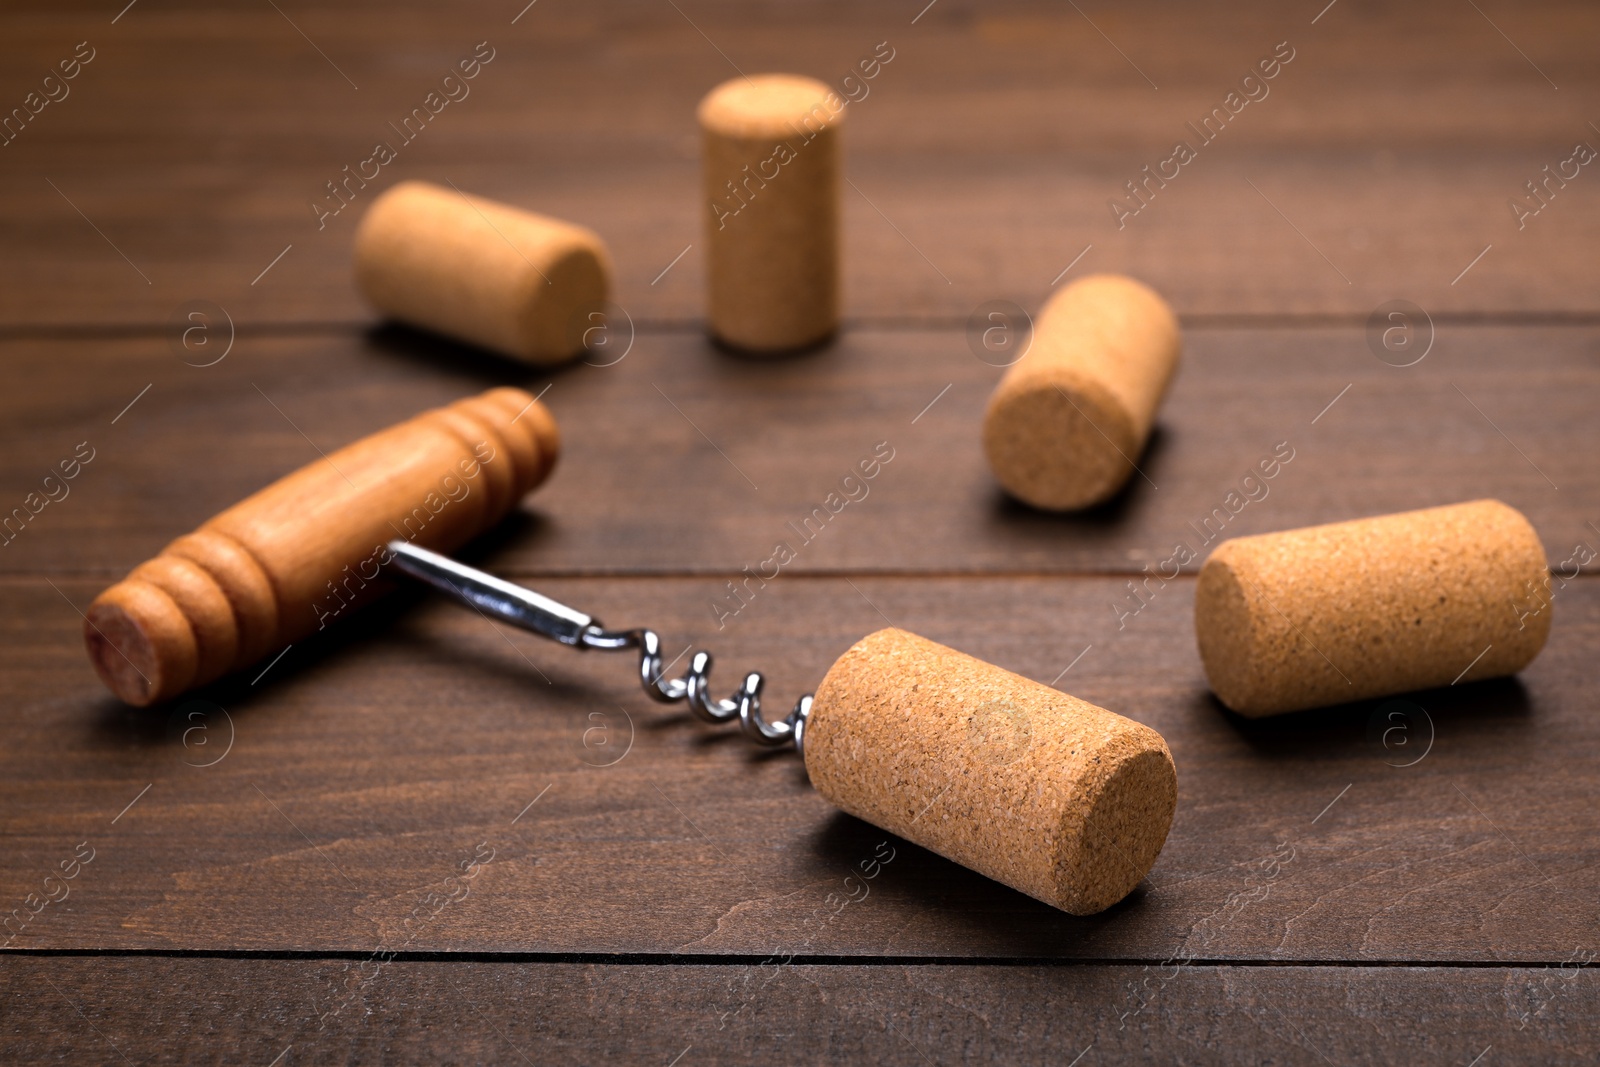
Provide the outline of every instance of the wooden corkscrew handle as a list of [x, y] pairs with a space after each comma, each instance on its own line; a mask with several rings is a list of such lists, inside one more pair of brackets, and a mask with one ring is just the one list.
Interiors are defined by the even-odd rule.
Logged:
[[503, 518], [527, 492], [546, 480], [559, 454], [559, 430], [546, 408], [521, 389], [498, 388], [416, 416], [312, 462], [214, 517], [192, 533], [180, 537], [97, 597], [86, 613], [85, 638], [88, 653], [103, 683], [121, 699], [137, 707], [158, 703], [250, 665], [345, 616], [388, 586], [378, 571], [390, 556], [384, 545], [397, 538], [437, 551], [452, 551]]

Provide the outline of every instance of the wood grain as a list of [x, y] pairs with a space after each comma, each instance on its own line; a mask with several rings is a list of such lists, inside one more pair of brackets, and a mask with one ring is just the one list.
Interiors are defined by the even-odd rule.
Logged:
[[[884, 40], [896, 51], [851, 115], [846, 147], [844, 290], [846, 318], [967, 315], [985, 299], [1032, 301], [1091, 243], [1078, 269], [1129, 271], [1159, 289], [1182, 314], [1366, 313], [1393, 297], [1452, 312], [1600, 312], [1586, 249], [1597, 239], [1596, 184], [1586, 173], [1552, 192], [1550, 205], [1519, 225], [1507, 202], [1595, 135], [1584, 107], [1600, 79], [1584, 46], [1596, 30], [1593, 10], [1576, 2], [1498, 16], [1444, 1], [1389, 10], [1348, 0], [1323, 16], [1263, 4], [1123, 5], [1079, 11], [1058, 5], [940, 3], [921, 18], [884, 6], [808, 5], [758, 13], [730, 3], [538, 5], [514, 25], [499, 4], [457, 5], [446, 20], [421, 8], [325, 7], [290, 14], [326, 59], [270, 7], [197, 11], [146, 0], [112, 26], [94, 8], [18, 16], [4, 43], [3, 99], [16, 104], [77, 41], [90, 37], [99, 55], [6, 149], [0, 187], [12, 220], [0, 238], [0, 321], [16, 324], [161, 323], [185, 300], [212, 299], [244, 322], [370, 321], [349, 280], [354, 214], [394, 180], [420, 177], [580, 223], [598, 231], [616, 255], [620, 303], [643, 318], [695, 321], [704, 315], [695, 104], [709, 88], [742, 70], [792, 69], [837, 84]], [[1163, 158], [1281, 40], [1296, 59], [1122, 229], [1107, 204]], [[409, 144], [391, 130], [480, 39], [496, 49], [496, 59]], [[337, 217], [320, 221], [309, 205], [382, 139], [397, 142], [399, 155]], [[1494, 248], [1457, 284], [1451, 284], [1489, 244]]]
[[[1189, 330], [1185, 356], [1137, 475], [1111, 504], [1086, 514], [1048, 515], [1008, 502], [985, 465], [979, 440], [983, 406], [1003, 371], [975, 359], [962, 334], [949, 330], [851, 330], [833, 347], [804, 359], [759, 363], [727, 357], [693, 334], [641, 332], [621, 362], [544, 375], [412, 335], [240, 335], [233, 353], [212, 368], [187, 367], [157, 338], [0, 342], [9, 388], [0, 398], [0, 439], [12, 461], [0, 469], [0, 500], [13, 507], [81, 440], [98, 451], [63, 502], [49, 505], [0, 554], [0, 570], [122, 574], [184, 531], [324, 452], [430, 407], [506, 382], [540, 393], [562, 428], [565, 454], [547, 486], [524, 504], [524, 523], [507, 529], [495, 563], [510, 574], [699, 573], [733, 577], [770, 559], [781, 541], [798, 554], [785, 572], [1137, 572], [1169, 560], [1180, 541], [1196, 553], [1194, 572], [1223, 530], [1230, 537], [1494, 496], [1525, 512], [1543, 538], [1553, 566], [1568, 560], [1579, 542], [1600, 547], [1600, 478], [1590, 423], [1600, 372], [1593, 357], [1600, 329], [1575, 326], [1497, 327], [1441, 325], [1429, 356], [1404, 370], [1377, 361], [1359, 327]], [[884, 441], [895, 457], [836, 514], [843, 480]], [[1282, 445], [1294, 458], [1240, 511], [1242, 478]]]
[[[0, 114], [17, 105], [84, 39], [96, 56], [0, 155], [0, 516], [75, 458], [82, 471], [0, 549], [0, 1004], [0, 1059], [138, 1062], [888, 1062], [1583, 1062], [1593, 1051], [1594, 768], [1593, 649], [1600, 638], [1600, 579], [1561, 582], [1550, 646], [1520, 677], [1252, 723], [1227, 714], [1206, 692], [1191, 624], [1193, 577], [1160, 584], [1137, 612], [1126, 583], [1204, 536], [1194, 528], [1281, 442], [1295, 457], [1226, 532], [1253, 533], [1494, 495], [1529, 515], [1558, 571], [1600, 544], [1592, 412], [1600, 380], [1594, 177], [1587, 166], [1520, 222], [1508, 202], [1599, 134], [1592, 4], [1154, 3], [739, 4], [730, 0], [324, 5], [30, 3], [9, 7], [0, 39]], [[619, 624], [659, 626], [670, 648], [712, 647], [720, 683], [757, 666], [778, 703], [814, 684], [844, 647], [889, 621], [1157, 727], [1178, 761], [1180, 801], [1172, 836], [1145, 886], [1106, 915], [1074, 920], [906, 843], [864, 884], [885, 835], [826, 807], [783, 757], [645, 705], [626, 660], [573, 654], [415, 594], [178, 706], [137, 713], [105, 697], [82, 654], [78, 608], [173, 537], [315, 456], [422, 410], [506, 383], [543, 391], [567, 444], [552, 483], [467, 556]], [[705, 343], [695, 102], [739, 71], [795, 70], [836, 84], [883, 40], [896, 50], [851, 112], [845, 146], [843, 337], [807, 358], [752, 365]], [[1005, 299], [1036, 312], [1056, 284], [1088, 271], [1126, 271], [1156, 287], [1183, 318], [1185, 359], [1134, 484], [1102, 510], [1058, 519], [1006, 503], [982, 463], [978, 416], [1002, 371], [975, 358], [963, 331], [978, 304]], [[610, 246], [633, 343], [620, 363], [543, 374], [376, 322], [350, 283], [354, 218], [384, 187], [421, 177], [593, 227]], [[482, 40], [497, 53], [456, 100], [320, 230], [311, 204]], [[1119, 228], [1109, 204], [1283, 40], [1296, 50], [1269, 88]], [[1385, 366], [1369, 348], [1368, 315], [1399, 298], [1432, 315], [1434, 345], [1415, 367]], [[794, 530], [881, 441], [896, 457], [817, 535]], [[792, 538], [804, 544], [779, 577], [731, 599], [727, 582]], [[208, 301], [205, 346], [178, 344], [196, 301]]]
[[[617, 625], [655, 625], [673, 657], [692, 643], [718, 653], [718, 690], [752, 667], [769, 672], [768, 691], [779, 704], [812, 686], [848, 644], [888, 621], [1157, 728], [1178, 764], [1179, 809], [1166, 846], [1145, 884], [1121, 905], [1095, 918], [1073, 919], [907, 844], [873, 882], [870, 896], [828, 917], [885, 834], [833, 811], [807, 787], [792, 756], [761, 754], [735, 735], [650, 706], [637, 689], [632, 658], [584, 654], [496, 628], [468, 611], [434, 602], [344, 629], [332, 644], [296, 646], [263, 677], [197, 694], [209, 703], [136, 713], [104, 696], [76, 644], [76, 611], [97, 586], [82, 579], [9, 579], [0, 679], [8, 707], [0, 750], [0, 833], [9, 909], [86, 839], [98, 853], [63, 906], [49, 905], [15, 940], [18, 948], [368, 950], [388, 937], [425, 951], [655, 952], [1162, 959], [1181, 950], [1205, 959], [1554, 962], [1587, 941], [1600, 856], [1587, 824], [1596, 731], [1588, 697], [1591, 651], [1600, 635], [1600, 582], [1581, 578], [1559, 594], [1549, 647], [1517, 680], [1483, 683], [1256, 722], [1227, 715], [1207, 692], [1191, 629], [1192, 581], [1170, 584], [1120, 630], [1113, 606], [1127, 591], [1113, 578], [780, 578], [718, 632], [705, 579], [545, 579], [537, 588]], [[405, 918], [485, 841], [495, 855], [467, 898], [411, 934]]]
[[1593, 977], [1575, 962], [1563, 968], [1423, 968], [1074, 965], [1063, 967], [785, 965], [775, 959], [687, 965], [496, 961], [378, 961], [360, 956], [342, 959], [9, 959], [0, 964], [0, 990], [8, 1017], [0, 1048], [10, 1062], [72, 1061], [190, 1063], [233, 1061], [294, 1063], [671, 1063], [870, 1062], [909, 1067], [961, 1063], [1101, 1063], [1132, 1059], [1177, 1063], [1384, 1064], [1498, 1062], [1587, 1063], [1592, 1052], [1600, 1003]]

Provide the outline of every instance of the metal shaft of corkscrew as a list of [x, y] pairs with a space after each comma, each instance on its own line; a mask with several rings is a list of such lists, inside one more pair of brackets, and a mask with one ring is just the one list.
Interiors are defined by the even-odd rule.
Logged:
[[714, 724], [737, 720], [744, 735], [763, 746], [779, 746], [792, 742], [803, 756], [804, 729], [814, 698], [804, 694], [786, 718], [768, 723], [760, 711], [763, 677], [759, 672], [749, 672], [732, 698], [713, 698], [708, 687], [713, 655], [707, 651], [696, 652], [682, 678], [663, 679], [660, 635], [649, 629], [609, 631], [595, 618], [538, 593], [404, 541], [394, 539], [387, 546], [396, 568], [486, 615], [580, 650], [620, 651], [638, 649], [640, 685], [649, 696], [660, 703], [686, 702], [697, 717]]

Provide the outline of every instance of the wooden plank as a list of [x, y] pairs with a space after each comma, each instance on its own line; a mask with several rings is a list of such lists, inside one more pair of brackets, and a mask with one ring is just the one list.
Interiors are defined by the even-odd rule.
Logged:
[[[768, 561], [781, 541], [797, 553], [785, 572], [1135, 572], [1169, 559], [1181, 541], [1203, 560], [1221, 530], [1233, 536], [1492, 496], [1523, 509], [1543, 535], [1553, 565], [1569, 559], [1578, 542], [1600, 547], [1600, 472], [1592, 461], [1596, 328], [1440, 326], [1432, 352], [1404, 370], [1379, 362], [1356, 327], [1188, 330], [1186, 358], [1141, 469], [1117, 501], [1088, 515], [1048, 516], [1009, 503], [989, 475], [978, 440], [984, 402], [1002, 371], [977, 360], [957, 330], [854, 330], [830, 350], [796, 361], [757, 363], [721, 355], [692, 334], [642, 331], [616, 366], [578, 366], [548, 376], [439, 345], [416, 334], [241, 335], [232, 353], [212, 368], [183, 366], [160, 338], [0, 342], [6, 387], [0, 399], [0, 501], [17, 508], [48, 472], [86, 440], [96, 456], [59, 504], [50, 504], [0, 552], [0, 570], [120, 576], [181, 532], [325, 451], [426, 408], [496, 383], [513, 382], [541, 392], [563, 427], [566, 454], [552, 482], [527, 500], [524, 520], [503, 530], [495, 563], [510, 574], [695, 573], [729, 577]], [[895, 457], [834, 516], [826, 498], [883, 441]], [[1294, 457], [1240, 511], [1242, 478], [1277, 451]]]
[[[1407, 298], [1440, 315], [1600, 315], [1591, 268], [1581, 255], [1599, 236], [1594, 194], [1578, 184], [1519, 233], [1506, 199], [1553, 157], [1552, 151], [1412, 157], [1391, 172], [1362, 153], [1236, 150], [1172, 189], [1123, 231], [1111, 222], [1106, 203], [1146, 158], [1057, 153], [990, 164], [863, 158], [849, 171], [864, 196], [848, 188], [844, 209], [843, 311], [851, 321], [964, 320], [988, 300], [1041, 303], [1064, 270], [1129, 273], [1156, 287], [1182, 315], [1336, 315], [1358, 321], [1389, 300]], [[330, 322], [365, 325], [377, 320], [353, 290], [350, 260], [353, 223], [317, 231], [304, 202], [329, 169], [285, 164], [263, 176], [271, 190], [165, 173], [114, 184], [101, 167], [55, 168], [51, 176], [117, 245], [110, 246], [38, 174], [0, 179], [0, 194], [29, 225], [12, 229], [1, 270], [0, 319], [29, 329], [164, 323], [192, 299], [218, 303], [241, 323]], [[437, 161], [417, 152], [392, 176], [444, 183], [590, 226], [603, 236], [617, 263], [616, 298], [636, 319], [696, 326], [703, 320], [703, 274], [696, 163], [631, 164], [622, 159], [528, 179], [525, 170], [461, 160], [443, 148]], [[192, 205], [214, 205], [175, 234], [167, 219]]]
[[[1582, 108], [1600, 79], [1584, 47], [1596, 29], [1594, 11], [1578, 2], [1517, 14], [1510, 44], [1484, 15], [1457, 4], [1411, 5], [1401, 11], [1334, 9], [1316, 22], [1273, 6], [1131, 4], [1096, 10], [1027, 3], [965, 8], [946, 0], [919, 19], [877, 8], [795, 5], [780, 12], [717, 4], [539, 5], [512, 26], [500, 5], [375, 13], [362, 6], [299, 11], [294, 17], [326, 60], [274, 10], [172, 11], [146, 0], [112, 26], [85, 11], [33, 12], [0, 42], [5, 100], [17, 103], [83, 38], [98, 50], [59, 104], [50, 104], [6, 148], [0, 195], [12, 209], [0, 245], [0, 322], [38, 326], [164, 322], [186, 300], [212, 299], [242, 322], [369, 321], [348, 279], [353, 216], [383, 187], [403, 177], [445, 181], [595, 226], [616, 253], [619, 301], [641, 318], [698, 321], [702, 306], [700, 249], [655, 279], [701, 232], [693, 106], [708, 88], [740, 69], [798, 68], [838, 82], [882, 40], [896, 50], [850, 118], [844, 307], [851, 318], [963, 317], [989, 298], [1033, 302], [1087, 245], [1079, 270], [1119, 270], [1149, 279], [1185, 314], [1366, 313], [1399, 296], [1441, 313], [1600, 313], [1587, 250], [1599, 236], [1593, 180], [1549, 185], [1550, 205], [1519, 225], [1507, 202], [1595, 135]], [[497, 50], [464, 99], [451, 105], [336, 217], [320, 225], [309, 205], [347, 165], [355, 166], [479, 39]], [[1277, 42], [1288, 40], [1296, 57], [1176, 179], [1120, 229], [1108, 204], [1197, 124]]]
[[9, 1062], [74, 1061], [210, 1063], [223, 1051], [232, 1062], [281, 1063], [582, 1063], [870, 1062], [911, 1067], [968, 1062], [1105, 1063], [1124, 1057], [1168, 1062], [1349, 1063], [1589, 1062], [1600, 1004], [1593, 975], [1577, 966], [1542, 968], [1235, 967], [1231, 966], [913, 967], [555, 963], [262, 959], [10, 959], [0, 962], [0, 980], [8, 1021], [0, 1045]]
[[[858, 578], [776, 580], [719, 632], [709, 618], [704, 579], [545, 579], [539, 589], [618, 625], [656, 625], [672, 657], [692, 643], [718, 653], [718, 690], [749, 668], [767, 670], [774, 705], [803, 692], [852, 641], [890, 621], [1154, 726], [1167, 738], [1179, 767], [1180, 805], [1169, 842], [1145, 885], [1125, 903], [1093, 919], [1072, 919], [901, 841], [866, 898], [829, 915], [885, 835], [832, 810], [808, 789], [791, 755], [757, 753], [742, 739], [648, 704], [636, 687], [632, 658], [576, 654], [438, 602], [351, 624], [329, 641], [294, 648], [255, 686], [248, 677], [201, 695], [212, 703], [133, 713], [104, 696], [78, 648], [76, 611], [98, 587], [88, 579], [7, 578], [0, 662], [0, 858], [5, 908], [41, 909], [14, 938], [15, 948], [364, 951], [399, 938], [415, 951], [709, 953], [1163, 960], [1179, 950], [1207, 959], [1557, 963], [1591, 936], [1600, 857], [1588, 816], [1596, 784], [1591, 652], [1600, 638], [1600, 581], [1582, 577], [1559, 594], [1550, 646], [1519, 678], [1411, 695], [1398, 721], [1382, 701], [1252, 723], [1224, 713], [1207, 693], [1192, 634], [1192, 580], [1171, 583], [1119, 630], [1113, 603], [1126, 594], [1118, 578]], [[59, 905], [26, 900], [83, 841], [95, 854]], [[421, 903], [449, 895], [481, 844], [494, 852], [463, 899], [420, 928], [407, 921]]]
[[[1521, 677], [1260, 722], [1231, 717], [1209, 696], [1194, 647], [1191, 575], [1165, 584], [1136, 613], [1125, 582], [1184, 542], [1204, 553], [1215, 540], [1195, 528], [1280, 441], [1295, 457], [1225, 528], [1230, 536], [1493, 494], [1528, 513], [1556, 565], [1600, 541], [1593, 465], [1595, 192], [1580, 174], [1520, 227], [1506, 200], [1599, 133], [1580, 104], [1598, 89], [1592, 6], [1336, 6], [999, 3], [884, 6], [682, 3], [299, 7], [201, 11], [144, 0], [119, 14], [90, 3], [12, 7], [0, 43], [0, 99], [15, 105], [84, 38], [96, 58], [1, 154], [0, 508], [24, 505], [63, 460], [94, 458], [19, 534], [0, 534], [0, 978], [0, 1059], [192, 1062], [759, 1060], [1095, 1062], [1096, 1056], [1208, 1062], [1580, 1062], [1593, 1052], [1594, 728], [1589, 708], [1600, 579], [1564, 584], [1550, 647]], [[618, 624], [654, 623], [670, 648], [714, 648], [720, 686], [751, 666], [767, 670], [774, 705], [813, 685], [850, 641], [890, 621], [1149, 723], [1166, 735], [1180, 766], [1180, 810], [1168, 846], [1145, 885], [1106, 915], [1074, 920], [826, 807], [794, 763], [644, 701], [627, 658], [578, 656], [413, 594], [176, 706], [135, 714], [102, 694], [81, 653], [77, 607], [172, 536], [325, 449], [433, 404], [503, 381], [546, 389], [569, 446], [557, 479], [469, 555]], [[736, 69], [802, 69], [836, 81], [882, 39], [897, 51], [849, 120], [844, 336], [822, 353], [767, 365], [728, 359], [701, 340], [695, 101]], [[537, 374], [398, 329], [375, 330], [348, 282], [354, 216], [386, 184], [413, 176], [457, 185], [593, 225], [610, 242], [635, 339], [621, 364]], [[1008, 298], [1036, 311], [1054, 283], [1096, 269], [1143, 276], [1184, 314], [1189, 354], [1136, 484], [1094, 515], [1050, 518], [1006, 503], [986, 473], [975, 437], [997, 369], [974, 357], [961, 328], [979, 302]], [[307, 203], [481, 39], [497, 52], [471, 90], [322, 230]], [[1221, 137], [1119, 229], [1107, 202], [1280, 39], [1297, 57]], [[1369, 311], [1395, 297], [1422, 303], [1438, 329], [1427, 359], [1403, 370], [1377, 361], [1363, 332]], [[220, 304], [239, 329], [226, 359], [202, 368], [223, 346], [175, 351], [177, 309], [200, 298]], [[816, 535], [795, 526], [882, 440], [895, 458]], [[727, 579], [768, 559], [777, 540], [800, 547], [779, 578], [731, 594]]]

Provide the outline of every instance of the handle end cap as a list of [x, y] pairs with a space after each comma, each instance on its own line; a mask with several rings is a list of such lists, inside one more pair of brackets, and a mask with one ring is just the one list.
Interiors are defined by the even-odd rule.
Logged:
[[178, 604], [163, 590], [143, 581], [127, 580], [103, 592], [90, 607], [85, 618], [84, 636], [90, 659], [103, 683], [121, 700], [136, 707], [150, 706], [184, 691], [192, 683], [198, 668], [198, 648], [194, 632]]

